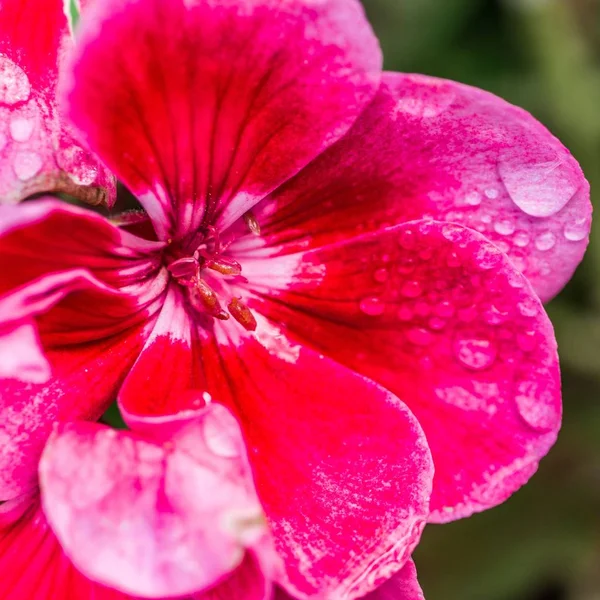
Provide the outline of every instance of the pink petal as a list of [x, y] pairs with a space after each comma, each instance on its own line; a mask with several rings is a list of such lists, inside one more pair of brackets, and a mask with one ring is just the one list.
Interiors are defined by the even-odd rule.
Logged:
[[[0, 352], [4, 354], [8, 342], [19, 332], [19, 347], [14, 347], [10, 361], [4, 358], [0, 382], [0, 499], [11, 498], [35, 486], [38, 459], [53, 422], [59, 419], [98, 419], [114, 399], [119, 386], [143, 345], [145, 337], [144, 326], [151, 317], [164, 285], [150, 276], [156, 269], [157, 257], [150, 252], [156, 246], [120, 231], [99, 216], [56, 202], [31, 202], [16, 207], [6, 206], [0, 208], [0, 334]], [[112, 284], [123, 286], [121, 290], [113, 289]], [[89, 267], [97, 278], [83, 267]]]
[[115, 195], [115, 183], [113, 177], [103, 165], [77, 142], [70, 130], [58, 116], [55, 94], [59, 68], [65, 54], [72, 44], [63, 8], [64, 0], [3, 0], [0, 16], [0, 197], [2, 202], [15, 203], [34, 193], [54, 191], [66, 192], [92, 203], [105, 202], [112, 205]]
[[223, 2], [170, 0], [114, 0], [100, 3], [83, 20], [79, 50], [71, 80], [66, 83], [70, 115], [95, 150], [140, 199], [152, 217], [161, 240], [197, 230], [204, 218], [219, 218], [222, 228], [234, 222], [262, 197], [298, 171], [346, 131], [375, 92], [380, 76], [381, 54], [358, 0], [227, 0]]
[[217, 583], [242, 563], [245, 553], [242, 545], [244, 522], [261, 519], [261, 510], [254, 493], [251, 476], [244, 455], [223, 453], [207, 428], [214, 411], [225, 411], [224, 407], [211, 407], [191, 418], [168, 443], [153, 442], [134, 433], [114, 430], [91, 423], [76, 423], [59, 426], [49, 441], [40, 464], [40, 476], [44, 511], [63, 548], [80, 570], [95, 580], [129, 593], [150, 597], [179, 596], [209, 587]]
[[195, 325], [191, 321], [183, 291], [178, 285], [173, 284], [169, 288], [162, 307], [140, 356], [124, 384], [119, 395], [120, 407], [126, 420], [133, 429], [143, 429], [147, 420], [138, 416], [174, 414], [187, 409], [195, 410], [204, 406], [210, 399], [199, 362], [199, 340]]
[[[413, 561], [409, 560], [401, 570], [378, 588], [372, 592], [363, 597], [363, 600], [424, 600], [424, 596], [417, 579], [416, 569]], [[275, 592], [274, 600], [293, 600], [295, 599], [279, 587]]]
[[48, 526], [37, 497], [26, 498], [0, 506], [0, 584], [0, 600], [74, 600], [134, 600], [132, 597], [105, 587], [88, 579], [79, 573], [64, 554], [56, 538]]
[[254, 472], [256, 486], [275, 539], [276, 550], [285, 562], [285, 574], [278, 581], [299, 598], [326, 597], [332, 600], [352, 598], [373, 590], [392, 565], [403, 565], [418, 541], [427, 514], [432, 472], [429, 452], [418, 424], [399, 400], [381, 388], [324, 357], [287, 341], [273, 325], [261, 320], [257, 337], [241, 332], [237, 325], [215, 325], [215, 339], [205, 333], [196, 368], [206, 379], [206, 388], [211, 397], [230, 406], [241, 422]]
[[378, 95], [361, 116], [349, 134], [254, 210], [263, 232], [272, 245], [291, 243], [298, 248], [317, 247], [334, 241], [419, 218], [432, 218], [459, 223], [483, 233], [513, 260], [514, 265], [526, 275], [543, 301], [551, 298], [566, 284], [586, 249], [591, 219], [590, 188], [578, 165], [563, 145], [529, 114], [488, 93], [464, 85], [423, 76], [386, 73]]
[[364, 600], [424, 600], [424, 596], [417, 579], [417, 571], [414, 563], [411, 559], [399, 572], [376, 590], [370, 594], [364, 597]]
[[515, 270], [507, 257], [478, 233], [458, 225], [419, 221], [398, 226], [298, 255], [264, 260], [262, 278], [255, 264], [253, 285], [269, 291], [250, 305], [288, 328], [296, 339], [376, 381], [404, 400], [422, 425], [433, 454], [435, 473], [431, 520], [439, 522], [460, 518], [500, 503], [529, 479], [556, 439], [561, 419], [560, 377], [553, 327], [526, 279]]

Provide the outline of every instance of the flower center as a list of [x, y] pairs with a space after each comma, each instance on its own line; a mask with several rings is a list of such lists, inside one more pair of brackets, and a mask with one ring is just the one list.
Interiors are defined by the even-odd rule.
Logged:
[[[234, 240], [225, 241], [214, 226], [207, 226], [193, 236], [175, 252], [175, 258], [168, 265], [168, 269], [172, 276], [181, 285], [187, 288], [189, 301], [195, 310], [212, 318], [225, 321], [232, 317], [248, 331], [254, 331], [258, 323], [248, 306], [238, 297], [229, 293], [230, 284], [242, 278], [242, 267], [227, 251]], [[260, 235], [260, 228], [252, 214], [248, 212], [243, 218], [250, 232], [256, 235]]]

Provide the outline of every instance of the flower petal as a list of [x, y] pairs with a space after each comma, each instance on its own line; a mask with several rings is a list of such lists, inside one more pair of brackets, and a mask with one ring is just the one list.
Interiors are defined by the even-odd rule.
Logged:
[[553, 327], [526, 279], [514, 269], [508, 258], [477, 232], [458, 225], [419, 220], [297, 255], [262, 260], [263, 274], [258, 273], [259, 260], [248, 274], [253, 288], [263, 291], [250, 307], [287, 326], [287, 334], [376, 381], [404, 400], [422, 425], [433, 454], [435, 473], [431, 521], [442, 522], [460, 518], [500, 503], [529, 479], [556, 439], [561, 419], [560, 377]]
[[223, 453], [207, 428], [213, 413], [227, 410], [217, 406], [208, 408], [186, 422], [168, 443], [154, 442], [131, 432], [116, 431], [92, 423], [73, 423], [59, 426], [49, 440], [40, 464], [40, 478], [44, 511], [65, 551], [81, 571], [98, 581], [129, 593], [150, 597], [179, 596], [213, 586], [243, 562], [244, 551], [239, 534], [240, 523], [261, 517], [261, 512], [244, 455]]
[[[298, 598], [325, 597], [333, 600], [351, 598], [370, 592], [391, 565], [400, 566], [406, 561], [418, 541], [427, 514], [432, 472], [429, 451], [416, 421], [400, 401], [380, 387], [306, 348], [289, 344], [270, 323], [260, 320], [258, 337], [242, 332], [238, 324], [216, 324], [214, 335], [201, 330], [203, 341], [196, 369], [206, 379], [205, 388], [211, 397], [230, 407], [240, 420], [253, 467], [257, 490], [274, 535], [276, 550], [284, 561], [286, 572], [278, 581]], [[170, 407], [153, 406], [157, 415]]]
[[56, 538], [50, 529], [40, 506], [38, 495], [0, 505], [0, 571], [3, 575], [0, 579], [0, 600], [46, 600], [50, 598], [57, 600], [130, 600], [134, 599], [117, 591], [107, 588], [88, 579], [79, 573], [64, 554]]
[[[417, 579], [416, 568], [413, 561], [409, 560], [399, 572], [384, 583], [374, 591], [364, 596], [362, 600], [424, 600], [424, 596]], [[293, 600], [295, 599], [281, 588], [276, 588], [275, 593], [274, 600]]]
[[74, 138], [72, 132], [59, 117], [56, 104], [56, 86], [60, 64], [72, 43], [63, 7], [63, 0], [3, 0], [0, 15], [0, 197], [2, 202], [13, 203], [40, 192], [58, 191], [67, 193], [93, 204], [105, 203], [111, 205], [115, 197], [115, 179], [102, 164]]
[[243, 215], [250, 207], [344, 134], [376, 90], [380, 78], [381, 54], [358, 0], [228, 0], [216, 3], [209, 0], [114, 0], [100, 3], [82, 20], [80, 44], [72, 79], [66, 83], [70, 116], [96, 151], [140, 199], [154, 221], [161, 240], [197, 230], [204, 219], [218, 219], [222, 229]]
[[[10, 360], [4, 360], [0, 382], [0, 500], [11, 498], [35, 486], [38, 459], [53, 422], [60, 419], [98, 419], [114, 398], [118, 388], [144, 343], [146, 321], [150, 320], [163, 286], [149, 276], [156, 270], [156, 257], [150, 252], [152, 245], [120, 231], [99, 216], [55, 202], [30, 202], [17, 207], [5, 206], [0, 209], [0, 334], [4, 335], [0, 347], [4, 347], [16, 332], [20, 333], [19, 344]], [[120, 283], [124, 286], [120, 291], [113, 288]]]
[[254, 210], [269, 245], [294, 244], [298, 248], [317, 247], [366, 232], [420, 218], [433, 218], [462, 224], [481, 232], [498, 246], [528, 278], [543, 301], [550, 299], [565, 285], [585, 252], [591, 220], [590, 188], [575, 160], [556, 138], [527, 113], [486, 92], [456, 83], [423, 76], [387, 73], [378, 94], [346, 136]]
[[423, 593], [417, 579], [417, 572], [414, 562], [410, 559], [400, 571], [380, 586], [377, 590], [366, 596], [363, 600], [424, 600]]

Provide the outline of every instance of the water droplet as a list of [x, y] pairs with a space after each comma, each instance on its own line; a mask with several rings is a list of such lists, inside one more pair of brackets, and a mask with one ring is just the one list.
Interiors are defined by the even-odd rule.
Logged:
[[416, 242], [416, 235], [412, 229], [406, 229], [401, 231], [399, 235], [398, 240], [399, 244], [406, 250], [411, 250], [415, 248]]
[[462, 261], [456, 252], [450, 252], [446, 260], [446, 263], [449, 268], [456, 268], [462, 265]]
[[499, 194], [498, 190], [491, 188], [484, 191], [485, 195], [490, 199], [496, 199], [499, 195]]
[[498, 164], [498, 172], [507, 191], [515, 205], [528, 215], [536, 217], [547, 217], [553, 215], [564, 207], [577, 191], [579, 184], [579, 178], [574, 175], [574, 168], [565, 155], [559, 156], [551, 147], [541, 147], [537, 149], [537, 156], [532, 156], [535, 150], [525, 147], [521, 149], [511, 147], [506, 149]]
[[513, 221], [507, 219], [498, 221], [494, 225], [494, 231], [500, 235], [508, 236], [513, 234], [515, 230], [515, 226]]
[[31, 136], [33, 132], [35, 124], [33, 120], [25, 117], [14, 117], [10, 123], [10, 132], [13, 139], [18, 142], [26, 142]]
[[485, 270], [496, 268], [502, 260], [502, 254], [499, 249], [491, 245], [487, 244], [481, 246], [478, 250], [475, 260], [478, 267]]
[[589, 220], [585, 218], [584, 219], [580, 219], [566, 225], [564, 229], [564, 235], [567, 240], [575, 242], [580, 241], [586, 238], [589, 232]]
[[404, 283], [404, 284], [401, 290], [402, 295], [409, 298], [416, 298], [422, 294], [422, 289], [420, 283], [417, 281], [408, 281]]
[[414, 314], [412, 310], [409, 306], [405, 305], [401, 307], [400, 307], [397, 313], [397, 316], [400, 321], [407, 322], [411, 321], [414, 317]]
[[480, 217], [481, 221], [485, 224], [490, 224], [492, 221], [492, 215], [489, 213], [482, 213]]
[[25, 101], [29, 98], [31, 91], [31, 87], [27, 76], [23, 70], [5, 55], [0, 55], [0, 103], [11, 105]]
[[432, 330], [437, 331], [441, 330], [446, 326], [447, 322], [447, 321], [438, 317], [432, 317], [429, 321], [429, 326]]
[[433, 340], [433, 334], [429, 330], [422, 328], [410, 328], [406, 333], [407, 338], [412, 344], [420, 346], [426, 346], [430, 344]]
[[92, 161], [91, 155], [78, 146], [72, 145], [58, 151], [56, 156], [58, 164], [69, 176], [77, 185], [87, 186], [93, 184], [98, 174], [98, 168]]
[[38, 174], [42, 166], [42, 161], [39, 155], [33, 152], [27, 151], [23, 151], [16, 154], [13, 165], [17, 177], [23, 181], [26, 181]]
[[535, 240], [535, 245], [538, 250], [543, 251], [547, 251], [553, 248], [556, 242], [556, 237], [552, 232], [548, 231], [537, 236]]
[[513, 238], [513, 243], [518, 247], [524, 248], [528, 245], [530, 241], [530, 237], [528, 233], [524, 231], [520, 231], [515, 234]]
[[455, 346], [455, 353], [458, 360], [466, 367], [473, 370], [482, 370], [490, 367], [494, 362], [496, 358], [496, 349], [490, 340], [479, 338], [461, 338], [456, 341]]
[[539, 311], [539, 307], [537, 301], [532, 298], [527, 298], [522, 301], [518, 303], [518, 307], [521, 314], [526, 317], [533, 317], [537, 315]]
[[435, 314], [443, 318], [449, 318], [453, 316], [455, 312], [455, 308], [450, 302], [446, 301], [442, 301], [435, 306], [434, 309]]
[[363, 299], [360, 303], [360, 310], [364, 313], [370, 316], [379, 316], [383, 314], [385, 310], [385, 306], [384, 302], [380, 299], [376, 297], [368, 297]]
[[235, 458], [239, 456], [241, 451], [238, 433], [239, 429], [236, 421], [228, 414], [220, 411], [217, 413], [211, 412], [207, 413], [204, 419], [204, 439], [209, 450], [217, 456], [224, 458]]
[[538, 431], [550, 431], [559, 425], [559, 411], [551, 391], [545, 389], [541, 389], [537, 383], [532, 381], [527, 381], [519, 384], [515, 398], [518, 410], [520, 415], [529, 426]]
[[380, 268], [374, 272], [374, 277], [375, 281], [379, 283], [383, 283], [387, 281], [389, 277], [388, 271], [384, 268]]
[[482, 197], [481, 196], [478, 192], [474, 191], [466, 195], [465, 199], [465, 203], [470, 206], [476, 206], [480, 205], [482, 201]]
[[490, 325], [498, 325], [502, 323], [506, 320], [506, 313], [502, 312], [494, 305], [490, 305], [484, 313], [484, 318], [486, 322]]
[[535, 331], [524, 331], [516, 335], [517, 343], [520, 349], [524, 352], [531, 352], [536, 348], [537, 344], [537, 335]]

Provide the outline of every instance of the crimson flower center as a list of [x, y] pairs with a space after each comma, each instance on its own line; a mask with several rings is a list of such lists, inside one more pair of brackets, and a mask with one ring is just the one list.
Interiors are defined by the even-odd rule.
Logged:
[[[189, 302], [196, 311], [211, 318], [226, 321], [232, 317], [247, 330], [254, 331], [257, 325], [256, 319], [246, 304], [237, 296], [231, 293], [231, 284], [242, 279], [242, 265], [231, 256], [229, 249], [234, 239], [225, 240], [214, 226], [210, 225], [200, 229], [197, 233], [188, 237], [181, 243], [172, 244], [167, 255], [167, 267], [171, 275], [186, 291]], [[245, 223], [253, 234], [260, 235], [260, 229], [254, 217], [249, 213], [244, 216]]]

